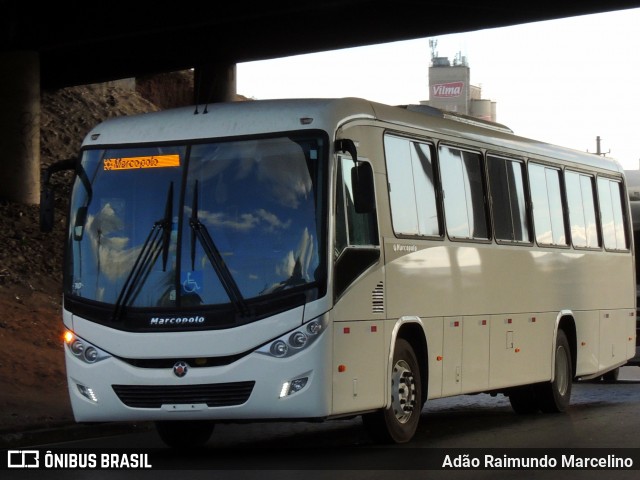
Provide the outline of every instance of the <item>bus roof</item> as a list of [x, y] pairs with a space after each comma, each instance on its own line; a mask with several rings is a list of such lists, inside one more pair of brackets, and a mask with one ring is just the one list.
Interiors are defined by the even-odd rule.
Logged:
[[391, 106], [356, 98], [329, 98], [325, 99], [288, 99], [217, 103], [206, 106], [191, 106], [131, 116], [119, 117], [107, 120], [93, 128], [85, 137], [83, 147], [180, 141], [213, 138], [226, 138], [274, 132], [321, 129], [331, 133], [339, 126], [358, 119], [382, 121], [391, 124], [424, 130], [426, 135], [431, 132], [465, 140], [481, 142], [499, 150], [506, 150], [526, 156], [536, 155], [617, 172], [624, 172], [619, 163], [612, 159], [515, 135], [506, 126], [453, 114], [424, 106]]

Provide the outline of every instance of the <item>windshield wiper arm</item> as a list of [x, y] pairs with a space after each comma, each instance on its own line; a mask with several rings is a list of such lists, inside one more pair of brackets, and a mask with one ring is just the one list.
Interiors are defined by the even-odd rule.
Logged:
[[218, 249], [204, 224], [198, 219], [198, 181], [196, 180], [194, 189], [194, 193], [191, 216], [189, 222], [192, 231], [191, 242], [191, 256], [192, 270], [195, 270], [195, 240], [197, 238], [202, 246], [222, 285], [234, 306], [241, 315], [248, 315], [250, 312], [237, 284]]
[[172, 228], [173, 198], [173, 183], [171, 181], [165, 207], [165, 213], [162, 222], [163, 235], [162, 240], [163, 266], [163, 272], [165, 272], [168, 259], [169, 248]]
[[130, 302], [136, 292], [144, 283], [157, 259], [161, 251], [163, 255], [163, 271], [166, 271], [172, 225], [173, 195], [173, 182], [171, 182], [166, 200], [164, 217], [154, 223], [142, 247], [126, 280], [121, 289], [115, 304], [112, 320], [119, 321], [122, 315], [124, 307]]

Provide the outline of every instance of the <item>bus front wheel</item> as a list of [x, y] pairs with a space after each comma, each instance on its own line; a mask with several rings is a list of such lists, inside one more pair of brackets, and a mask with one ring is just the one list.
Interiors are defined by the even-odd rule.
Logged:
[[410, 441], [414, 435], [418, 425], [420, 417], [422, 389], [419, 365], [414, 351], [409, 342], [401, 338], [397, 340], [394, 351], [391, 381], [391, 404], [388, 408], [372, 413], [363, 415], [363, 422], [370, 436], [376, 441], [382, 443], [404, 443]]
[[568, 340], [564, 331], [560, 329], [557, 333], [555, 349], [555, 375], [552, 381], [536, 385], [536, 394], [540, 409], [545, 413], [551, 413], [564, 412], [569, 405], [572, 387], [573, 374], [571, 354]]
[[175, 449], [195, 448], [203, 446], [208, 441], [212, 434], [214, 429], [214, 423], [205, 421], [159, 421], [155, 423], [156, 429], [162, 441], [168, 446]]

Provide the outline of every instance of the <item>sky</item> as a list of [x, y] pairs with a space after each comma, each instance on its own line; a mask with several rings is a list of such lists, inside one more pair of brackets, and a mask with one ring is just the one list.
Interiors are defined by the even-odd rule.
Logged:
[[625, 169], [638, 169], [640, 163], [640, 9], [627, 10], [434, 37], [237, 64], [237, 93], [256, 99], [289, 98], [321, 98], [354, 96], [392, 105], [418, 103], [429, 99], [428, 72], [431, 56], [429, 38], [437, 40], [437, 53], [452, 60], [458, 52], [467, 57], [473, 85], [482, 86], [482, 97], [497, 102], [497, 121], [506, 125], [519, 135], [583, 151], [596, 152], [596, 137], [601, 137], [601, 151], [620, 162]]

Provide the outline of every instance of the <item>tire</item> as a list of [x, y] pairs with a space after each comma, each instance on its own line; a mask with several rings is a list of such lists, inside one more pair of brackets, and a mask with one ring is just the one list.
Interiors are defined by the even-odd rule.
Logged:
[[602, 376], [602, 380], [606, 383], [615, 383], [618, 381], [619, 375], [619, 367], [606, 373]]
[[363, 423], [370, 436], [378, 443], [406, 443], [412, 439], [416, 431], [420, 418], [422, 402], [422, 386], [419, 365], [414, 350], [408, 342], [402, 338], [397, 340], [394, 351], [391, 381], [391, 407], [368, 414], [363, 415]]
[[569, 405], [572, 387], [573, 373], [570, 347], [565, 332], [560, 329], [557, 333], [554, 358], [555, 366], [555, 372], [553, 381], [536, 385], [536, 395], [540, 409], [543, 413], [558, 413], [566, 411]]
[[168, 446], [175, 449], [181, 449], [202, 447], [210, 438], [215, 426], [214, 422], [200, 421], [160, 421], [155, 423], [156, 429], [162, 441]]
[[513, 410], [518, 414], [533, 414], [539, 412], [540, 409], [534, 386], [532, 385], [523, 385], [525, 386], [516, 387], [509, 390], [508, 397]]

